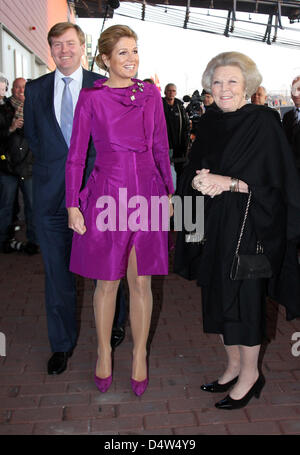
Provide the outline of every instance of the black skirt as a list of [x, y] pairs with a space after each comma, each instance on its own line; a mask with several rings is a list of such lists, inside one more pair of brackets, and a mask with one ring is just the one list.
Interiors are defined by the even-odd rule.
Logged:
[[[229, 321], [223, 320], [216, 313], [218, 306], [215, 305], [218, 298], [218, 289], [214, 286], [202, 286], [202, 293], [203, 328], [206, 333], [223, 334], [225, 345], [236, 345], [253, 346], [261, 344], [265, 335], [266, 319], [266, 280], [261, 279], [259, 280], [244, 280], [241, 285], [239, 292], [236, 298], [239, 311], [239, 320], [235, 321]], [[214, 312], [214, 305], [216, 308]]]

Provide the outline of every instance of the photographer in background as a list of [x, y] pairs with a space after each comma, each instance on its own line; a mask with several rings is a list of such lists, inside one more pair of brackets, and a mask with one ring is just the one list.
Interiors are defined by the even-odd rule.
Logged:
[[170, 158], [174, 165], [176, 173], [176, 186], [178, 185], [179, 179], [186, 160], [186, 156], [188, 148], [189, 142], [190, 125], [188, 116], [184, 108], [183, 102], [176, 98], [177, 91], [175, 83], [168, 83], [165, 88], [165, 98], [163, 98], [163, 104], [167, 127], [168, 136], [170, 153]]
[[192, 95], [193, 96], [185, 95], [182, 100], [189, 103], [187, 107], [186, 106], [186, 111], [189, 117], [190, 121], [190, 141], [188, 154], [191, 147], [196, 137], [197, 126], [200, 119], [202, 115], [204, 115], [206, 111], [210, 106], [214, 104], [214, 100], [211, 94], [202, 89], [201, 96], [198, 90], [195, 90]]
[[212, 95], [210, 93], [203, 89], [201, 95], [202, 101], [203, 99], [204, 109], [204, 114], [208, 108], [214, 104], [214, 99]]
[[189, 102], [188, 106], [186, 107], [186, 111], [192, 124], [192, 130], [194, 130], [200, 118], [203, 114], [204, 113], [203, 108], [203, 97], [201, 96], [200, 95], [198, 90], [195, 90], [192, 95], [191, 98], [188, 94], [183, 97], [184, 102]]

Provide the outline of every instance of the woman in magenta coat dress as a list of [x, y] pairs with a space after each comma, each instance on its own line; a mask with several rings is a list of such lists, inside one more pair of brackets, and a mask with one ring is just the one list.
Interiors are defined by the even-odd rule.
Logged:
[[[174, 190], [172, 182], [168, 150], [168, 142], [161, 97], [156, 87], [133, 78], [137, 72], [139, 60], [137, 46], [137, 36], [129, 27], [117, 25], [108, 28], [101, 34], [98, 44], [99, 54], [96, 60], [99, 66], [109, 72], [109, 77], [96, 82], [94, 88], [82, 90], [76, 107], [71, 143], [66, 168], [66, 203], [69, 214], [69, 225], [74, 231], [70, 268], [74, 273], [98, 280], [94, 298], [94, 308], [98, 340], [98, 358], [95, 375], [95, 381], [99, 391], [106, 392], [112, 381], [112, 369], [110, 340], [115, 308], [115, 300], [120, 279], [127, 274], [130, 296], [130, 321], [133, 340], [133, 356], [131, 384], [133, 390], [138, 396], [144, 392], [148, 384], [146, 352], [152, 309], [151, 275], [168, 275], [168, 229], [165, 219], [171, 209], [170, 198]], [[97, 154], [94, 168], [85, 188], [80, 190], [90, 134], [93, 140]], [[158, 218], [157, 200], [162, 201], [162, 217]]]

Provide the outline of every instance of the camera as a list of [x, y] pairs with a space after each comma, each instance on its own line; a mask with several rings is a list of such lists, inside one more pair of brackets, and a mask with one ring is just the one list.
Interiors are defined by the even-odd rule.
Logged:
[[204, 96], [200, 95], [198, 90], [195, 90], [192, 95], [193, 96], [186, 95], [182, 98], [184, 102], [189, 102], [188, 107], [187, 105], [186, 111], [189, 117], [192, 122], [194, 128], [198, 122], [202, 114], [203, 114], [202, 105], [204, 98]]

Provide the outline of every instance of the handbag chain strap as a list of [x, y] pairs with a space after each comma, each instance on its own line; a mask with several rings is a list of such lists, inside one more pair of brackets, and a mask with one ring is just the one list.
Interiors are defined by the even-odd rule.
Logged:
[[249, 207], [252, 194], [251, 190], [249, 193], [249, 194], [246, 208], [244, 217], [238, 242], [236, 250], [235, 255], [238, 255], [239, 250], [243, 234], [247, 217], [248, 215]]

